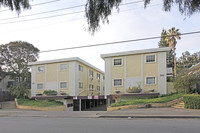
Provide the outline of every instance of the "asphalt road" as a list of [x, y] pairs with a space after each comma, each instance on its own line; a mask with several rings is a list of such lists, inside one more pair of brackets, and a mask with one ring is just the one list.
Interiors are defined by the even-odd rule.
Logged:
[[199, 133], [200, 131], [200, 119], [114, 119], [92, 118], [55, 118], [23, 117], [0, 117], [0, 133]]

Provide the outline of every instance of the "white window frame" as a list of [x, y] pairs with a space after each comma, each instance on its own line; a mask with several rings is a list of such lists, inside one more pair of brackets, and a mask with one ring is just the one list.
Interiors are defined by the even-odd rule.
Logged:
[[[45, 67], [44, 66], [38, 66], [37, 68], [37, 72], [41, 73], [45, 71]], [[43, 67], [43, 71], [39, 71], [39, 68], [42, 67]]]
[[81, 65], [80, 64], [78, 68], [79, 70], [79, 71], [83, 72], [83, 66]]
[[[146, 76], [145, 79], [145, 85], [156, 85], [157, 84], [156, 81], [156, 76]], [[147, 78], [155, 78], [155, 83], [153, 84], [147, 84]]]
[[[156, 63], [156, 54], [147, 54], [149, 55], [145, 55], [145, 63]], [[147, 56], [151, 56], [154, 55], [155, 57], [155, 61], [151, 62], [147, 62]]]
[[[89, 71], [89, 77], [94, 77], [94, 71], [90, 70]], [[91, 72], [91, 73], [90, 74], [90, 72]]]
[[[39, 83], [37, 84], [37, 90], [40, 90], [44, 89], [44, 87], [43, 83]], [[39, 86], [40, 85], [42, 85], [42, 88], [39, 89], [38, 85]]]
[[97, 90], [100, 91], [100, 86], [97, 86]]
[[[113, 66], [123, 66], [123, 58], [121, 57], [119, 58], [113, 58]], [[121, 59], [121, 65], [115, 65], [115, 60], [117, 59]]]
[[[68, 67], [68, 65], [66, 64], [60, 64], [60, 71], [67, 71]], [[64, 66], [66, 67], [63, 67]]]
[[[60, 83], [60, 89], [67, 89], [68, 84], [67, 83], [68, 82], [63, 82], [65, 81], [61, 82]], [[66, 86], [67, 87], [62, 87], [61, 85], [62, 83], [66, 83]]]
[[101, 77], [99, 73], [97, 73], [97, 79], [99, 79], [100, 81], [100, 77]]
[[79, 82], [79, 88], [83, 88], [83, 82]]
[[94, 89], [94, 85], [90, 84], [89, 85], [89, 91], [93, 91]]
[[[121, 78], [117, 78], [113, 79], [113, 86], [115, 87], [119, 87], [123, 86], [123, 79]], [[121, 85], [115, 85], [115, 80], [121, 80]]]

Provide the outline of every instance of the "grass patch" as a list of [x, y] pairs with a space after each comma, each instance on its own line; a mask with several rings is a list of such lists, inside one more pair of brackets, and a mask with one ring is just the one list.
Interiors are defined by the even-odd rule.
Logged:
[[63, 103], [59, 101], [51, 100], [37, 100], [23, 99], [17, 99], [19, 105], [29, 106], [44, 107], [59, 106], [63, 105]]
[[133, 105], [144, 104], [159, 103], [164, 103], [180, 98], [184, 96], [186, 94], [181, 93], [177, 93], [175, 94], [169, 94], [164, 96], [164, 95], [157, 98], [143, 99], [138, 99], [124, 100], [123, 102], [123, 100], [120, 102], [111, 104], [111, 107], [115, 107], [129, 105]]

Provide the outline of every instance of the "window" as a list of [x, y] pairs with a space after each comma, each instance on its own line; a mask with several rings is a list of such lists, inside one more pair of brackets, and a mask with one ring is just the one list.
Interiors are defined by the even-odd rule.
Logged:
[[67, 69], [67, 64], [60, 64], [60, 71], [66, 71]]
[[146, 77], [146, 84], [148, 85], [152, 85], [156, 84], [156, 78], [154, 77]]
[[38, 72], [44, 72], [44, 66], [39, 66], [38, 68]]
[[105, 76], [103, 76], [103, 80], [105, 80]]
[[118, 58], [113, 60], [114, 64], [114, 66], [121, 66], [122, 64], [122, 58]]
[[83, 83], [81, 82], [79, 82], [79, 88], [83, 88]]
[[83, 72], [83, 66], [79, 65], [79, 71]]
[[60, 88], [62, 89], [67, 88], [67, 82], [60, 82]]
[[37, 84], [37, 89], [43, 89], [43, 84]]
[[122, 86], [122, 79], [114, 79], [114, 86]]
[[100, 75], [101, 74], [97, 73], [97, 79], [100, 79]]
[[93, 77], [94, 73], [92, 70], [89, 70], [89, 76]]
[[90, 84], [89, 85], [89, 90], [92, 91], [94, 90], [94, 85]]
[[146, 55], [146, 63], [155, 62], [156, 62], [155, 55]]
[[103, 92], [105, 89], [105, 87], [103, 87]]
[[97, 90], [100, 91], [100, 86], [97, 86]]

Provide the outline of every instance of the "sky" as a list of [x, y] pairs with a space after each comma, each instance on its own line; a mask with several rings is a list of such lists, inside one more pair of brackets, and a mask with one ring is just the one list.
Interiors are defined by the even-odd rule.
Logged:
[[[0, 12], [0, 44], [5, 44], [10, 42], [19, 40], [29, 42], [42, 51], [66, 48], [89, 45], [111, 42], [136, 39], [156, 36], [160, 36], [162, 29], [169, 29], [175, 26], [182, 33], [197, 31], [200, 31], [200, 12], [188, 17], [180, 14], [176, 5], [175, 4], [170, 12], [164, 12], [162, 6], [162, 1], [158, 0], [152, 0], [151, 4], [145, 9], [144, 8], [143, 2], [126, 5], [121, 5], [118, 13], [116, 9], [114, 9], [111, 16], [109, 16], [109, 24], [101, 24], [100, 30], [93, 35], [90, 34], [87, 30], [87, 23], [84, 12], [80, 13], [70, 14], [69, 13], [84, 11], [84, 6], [81, 7], [38, 15], [32, 15], [34, 14], [85, 4], [87, 0], [55, 0], [54, 2], [36, 6], [32, 6], [31, 10], [22, 10], [19, 15], [14, 11], [4, 11], [8, 8], [1, 7]], [[159, 38], [154, 40], [150, 40], [118, 44], [86, 48], [52, 52], [46, 53], [40, 53], [39, 61], [73, 57], [79, 57], [100, 69], [104, 71], [104, 60], [99, 56], [103, 54], [152, 48], [158, 48]], [[192, 34], [194, 35], [181, 36], [181, 40], [178, 40], [176, 50], [178, 58], [183, 52], [188, 51], [192, 53], [200, 51], [200, 47], [199, 42], [200, 34]], [[30, 1], [31, 5], [50, 1], [54, 0], [34, 0]], [[123, 3], [135, 2], [141, 0], [123, 0]], [[53, 17], [44, 19], [46, 17], [53, 16], [57, 16], [60, 15], [59, 17]], [[43, 19], [37, 19], [42, 17]]]

